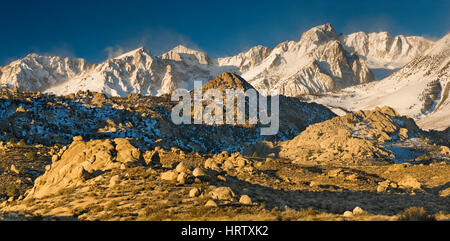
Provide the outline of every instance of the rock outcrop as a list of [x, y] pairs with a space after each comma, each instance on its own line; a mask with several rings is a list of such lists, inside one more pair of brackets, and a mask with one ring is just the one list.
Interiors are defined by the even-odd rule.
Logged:
[[105, 140], [83, 141], [76, 137], [74, 141], [61, 156], [60, 160], [52, 164], [49, 170], [35, 181], [35, 185], [28, 194], [26, 198], [40, 198], [56, 194], [65, 189], [75, 188], [89, 180], [106, 172], [115, 168], [119, 168], [123, 165], [129, 165], [140, 161], [141, 157], [141, 153], [138, 149], [131, 145], [129, 141], [125, 139]]
[[[273, 148], [273, 153], [280, 157], [289, 159], [297, 163], [319, 164], [340, 163], [351, 165], [358, 164], [372, 164], [375, 162], [388, 162], [397, 161], [401, 162], [419, 160], [422, 153], [421, 148], [412, 146], [428, 145], [426, 140], [421, 138], [424, 133], [420, 130], [412, 119], [400, 115], [388, 106], [384, 108], [378, 108], [373, 111], [359, 111], [353, 114], [335, 118], [325, 122], [309, 126], [306, 130], [292, 140], [281, 143]], [[270, 145], [265, 144], [266, 147]]]

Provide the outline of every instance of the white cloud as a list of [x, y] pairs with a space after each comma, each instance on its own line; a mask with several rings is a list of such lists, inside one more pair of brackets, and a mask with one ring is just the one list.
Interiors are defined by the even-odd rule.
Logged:
[[126, 40], [121, 43], [111, 46], [106, 47], [104, 50], [107, 58], [113, 58], [119, 56], [124, 53], [131, 51], [140, 47], [144, 47], [148, 50], [155, 55], [160, 55], [179, 45], [183, 45], [190, 48], [200, 50], [200, 48], [188, 37], [182, 34], [169, 29], [163, 28], [156, 28], [151, 30], [146, 30], [139, 34], [135, 37], [130, 38]]
[[115, 46], [117, 47], [109, 47], [105, 48], [105, 50], [107, 53], [108, 59], [111, 59], [119, 56], [127, 52], [125, 51], [127, 50], [123, 50], [125, 49], [119, 46]]

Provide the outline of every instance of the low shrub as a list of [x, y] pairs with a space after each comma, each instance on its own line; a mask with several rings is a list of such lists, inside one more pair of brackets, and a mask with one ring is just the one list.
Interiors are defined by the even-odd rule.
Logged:
[[436, 221], [435, 217], [433, 215], [429, 215], [426, 210], [422, 207], [410, 207], [399, 214], [398, 221]]
[[14, 184], [10, 184], [6, 189], [6, 193], [8, 197], [17, 197], [19, 194], [19, 188]]

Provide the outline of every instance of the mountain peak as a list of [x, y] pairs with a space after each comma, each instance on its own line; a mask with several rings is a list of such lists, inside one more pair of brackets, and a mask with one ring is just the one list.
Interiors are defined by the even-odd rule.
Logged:
[[326, 41], [337, 38], [337, 35], [335, 30], [330, 23], [326, 23], [328, 24], [321, 25], [314, 27], [307, 31], [303, 34], [300, 41], [304, 41], [320, 43]]
[[171, 50], [171, 51], [179, 53], [194, 52], [202, 52], [191, 48], [189, 48], [183, 45], [179, 45], [175, 47]]
[[152, 56], [151, 52], [144, 47], [142, 46], [136, 49], [123, 54], [119, 56], [114, 58], [115, 59], [122, 59], [127, 57], [136, 56], [137, 54], [141, 55], [143, 54], [147, 55]]
[[335, 30], [332, 25], [331, 23], [328, 23], [314, 27], [316, 28], [326, 32], [335, 32]]
[[195, 50], [187, 47], [183, 45], [179, 45], [174, 48], [160, 57], [163, 59], [173, 60], [179, 62], [184, 60], [185, 61], [192, 63], [197, 62], [201, 64], [206, 65], [210, 64], [212, 62], [209, 56], [205, 53], [199, 50]]
[[36, 53], [32, 53], [27, 55], [26, 54], [25, 58], [35, 58], [41, 56]]
[[211, 80], [202, 87], [202, 90], [205, 91], [211, 89], [223, 90], [228, 89], [241, 89], [245, 91], [250, 90], [248, 89], [253, 89], [255, 88], [244, 79], [235, 73], [225, 72], [220, 75], [215, 78], [216, 79]]
[[416, 57], [422, 54], [427, 50], [432, 47], [433, 42], [423, 37], [415, 36], [408, 36], [400, 35], [394, 36], [384, 30], [383, 32], [375, 32], [369, 33], [361, 32], [353, 33], [348, 35], [342, 34], [339, 39], [349, 53], [355, 53], [364, 59], [368, 64], [370, 68], [381, 69], [388, 69], [393, 70], [401, 68]]

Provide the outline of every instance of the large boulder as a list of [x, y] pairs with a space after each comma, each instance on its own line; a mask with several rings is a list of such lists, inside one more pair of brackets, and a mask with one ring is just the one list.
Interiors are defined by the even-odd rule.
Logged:
[[231, 188], [229, 187], [218, 187], [220, 188], [216, 188], [210, 192], [210, 196], [214, 199], [219, 200], [224, 200], [229, 201], [234, 199], [235, 195]]
[[120, 162], [124, 163], [133, 162], [139, 161], [141, 158], [141, 154], [140, 150], [132, 145], [131, 144], [127, 139], [121, 139], [119, 138], [114, 140], [115, 144], [116, 144], [117, 156], [117, 161]]
[[123, 164], [140, 159], [140, 151], [129, 143], [127, 139], [103, 140], [95, 140], [87, 142], [82, 141], [81, 138], [74, 138], [74, 141], [62, 155], [59, 161], [52, 164], [49, 170], [46, 171], [44, 175], [36, 179], [34, 187], [31, 189], [26, 198], [40, 198], [57, 193], [67, 188], [74, 188], [79, 186], [91, 178], [104, 172], [115, 168], [119, 168]]
[[401, 186], [408, 188], [419, 189], [421, 189], [422, 185], [418, 180], [410, 175], [405, 175], [399, 182], [398, 184]]

